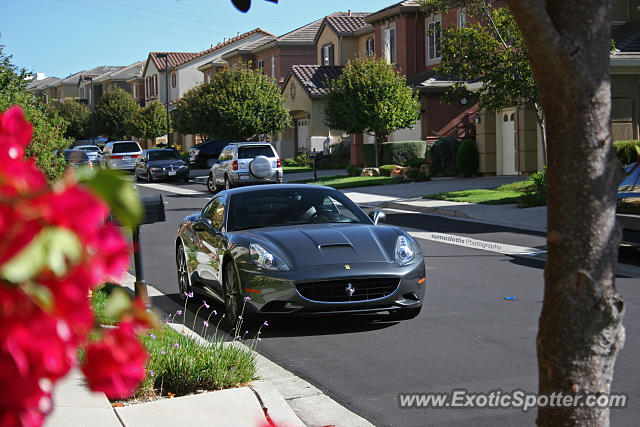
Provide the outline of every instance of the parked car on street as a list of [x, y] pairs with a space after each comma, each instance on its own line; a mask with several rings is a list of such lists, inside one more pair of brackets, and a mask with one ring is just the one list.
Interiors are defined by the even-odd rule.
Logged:
[[158, 180], [177, 179], [184, 181], [188, 181], [189, 177], [189, 170], [187, 164], [181, 159], [176, 151], [172, 149], [153, 149], [149, 150], [144, 150], [137, 159], [134, 170], [134, 176], [138, 179], [143, 178], [150, 182]]
[[189, 158], [190, 164], [210, 169], [216, 162], [223, 148], [227, 146], [229, 142], [221, 141], [209, 140], [189, 148]]
[[283, 172], [280, 158], [272, 145], [268, 143], [239, 142], [227, 145], [222, 151], [217, 163], [211, 168], [207, 182], [208, 191], [214, 193], [223, 188], [228, 189], [237, 186], [271, 183], [281, 183], [283, 178]]
[[179, 294], [184, 295], [193, 290], [216, 296], [225, 306], [227, 319], [234, 325], [241, 314], [303, 314], [373, 313], [385, 312], [397, 320], [413, 318], [420, 313], [425, 293], [425, 265], [420, 245], [399, 227], [379, 225], [386, 217], [382, 211], [371, 212], [368, 216], [354, 203], [341, 192], [329, 187], [294, 184], [277, 184], [223, 190], [210, 200], [202, 210], [186, 217], [180, 223], [175, 244]]
[[99, 162], [100, 156], [102, 155], [102, 151], [98, 146], [94, 145], [82, 145], [78, 146], [73, 147], [78, 150], [81, 150], [87, 153], [89, 158], [92, 162]]
[[65, 149], [63, 152], [63, 156], [66, 162], [67, 168], [71, 168], [76, 169], [82, 166], [94, 167], [93, 161], [89, 157], [87, 153], [81, 150], [73, 149]]
[[640, 164], [634, 162], [625, 168], [626, 175], [624, 180], [619, 185], [617, 195], [617, 212], [616, 217], [622, 228], [623, 234], [623, 241], [636, 244], [640, 244]]
[[136, 141], [113, 141], [107, 143], [103, 149], [103, 153], [100, 159], [100, 164], [102, 168], [111, 169], [127, 170], [132, 171], [134, 170], [136, 160], [143, 150]]

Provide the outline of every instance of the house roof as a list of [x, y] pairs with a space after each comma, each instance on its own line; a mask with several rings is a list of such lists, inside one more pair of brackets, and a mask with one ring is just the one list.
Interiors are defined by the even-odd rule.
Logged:
[[396, 15], [404, 11], [413, 11], [422, 8], [419, 0], [404, 0], [389, 6], [378, 11], [373, 13], [366, 17], [366, 22], [372, 24], [382, 19], [392, 16]]
[[138, 62], [111, 72], [103, 74], [94, 79], [94, 83], [97, 82], [108, 81], [112, 80], [125, 81], [135, 77], [141, 76], [142, 70], [144, 66], [145, 61], [138, 61]]
[[168, 63], [169, 69], [175, 68], [221, 49], [255, 34], [261, 33], [266, 36], [275, 37], [274, 35], [265, 31], [260, 28], [255, 29], [224, 41], [204, 51], [192, 53], [186, 52], [152, 52], [149, 54], [149, 58], [160, 72], [165, 70], [165, 58], [157, 58], [157, 54], [168, 54]]
[[59, 78], [55, 77], [50, 77], [40, 80], [35, 80], [35, 79], [30, 82], [27, 87], [27, 90], [40, 90], [44, 89], [47, 85], [54, 83], [58, 80], [60, 80]]
[[275, 36], [265, 36], [254, 41], [247, 43], [232, 51], [226, 53], [222, 55], [222, 58], [230, 58], [239, 54], [246, 54], [250, 53], [255, 49], [271, 41], [275, 40]]
[[640, 24], [634, 23], [630, 23], [611, 31], [614, 42], [616, 51], [615, 53], [636, 53], [640, 52]]
[[324, 19], [322, 18], [317, 20], [284, 34], [255, 48], [252, 52], [256, 53], [274, 46], [291, 45], [306, 45], [313, 46], [316, 35]]
[[289, 76], [286, 80], [283, 89], [286, 85], [286, 82], [292, 77], [297, 79], [310, 97], [321, 97], [327, 94], [328, 90], [328, 83], [338, 78], [342, 73], [344, 66], [329, 66], [307, 65], [294, 65], [291, 69]]
[[78, 77], [77, 84], [79, 87], [83, 83], [91, 79], [95, 82], [98, 77], [120, 70], [124, 68], [124, 66], [99, 66], [89, 70], [81, 72], [80, 76]]
[[[419, 73], [407, 79], [407, 85], [422, 92], [441, 92], [451, 86], [456, 82], [438, 75], [434, 70], [429, 70]], [[482, 82], [464, 82], [468, 90], [473, 91], [479, 90], [482, 86]]]
[[340, 12], [330, 15], [325, 18], [325, 24], [331, 27], [336, 34], [341, 35], [351, 34], [367, 28], [373, 29], [372, 25], [371, 25], [364, 20], [371, 13], [365, 12]]

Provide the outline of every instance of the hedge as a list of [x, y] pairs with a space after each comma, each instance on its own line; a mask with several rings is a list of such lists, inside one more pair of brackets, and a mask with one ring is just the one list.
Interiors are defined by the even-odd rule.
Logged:
[[[380, 165], [391, 164], [405, 165], [413, 159], [424, 158], [426, 150], [426, 141], [404, 141], [402, 142], [388, 142], [382, 144], [382, 158], [378, 160]], [[364, 144], [362, 147], [362, 153], [365, 166], [370, 167], [375, 166], [375, 155], [374, 150], [375, 144]]]
[[621, 163], [625, 166], [638, 160], [639, 156], [640, 156], [636, 150], [636, 146], [640, 146], [640, 141], [634, 140], [623, 140], [619, 141], [614, 141], [614, 149], [617, 156]]

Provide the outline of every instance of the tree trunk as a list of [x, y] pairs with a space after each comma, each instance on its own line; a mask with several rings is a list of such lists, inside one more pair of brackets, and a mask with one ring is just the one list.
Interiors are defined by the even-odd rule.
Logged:
[[[616, 357], [624, 342], [623, 301], [616, 291], [614, 282], [618, 248], [621, 232], [615, 221], [616, 188], [622, 176], [622, 170], [613, 152], [610, 125], [611, 104], [609, 66], [611, 0], [565, 0], [561, 1], [509, 0], [509, 4], [528, 47], [533, 70], [546, 116], [548, 149], [548, 256], [545, 271], [544, 298], [537, 341], [539, 376], [539, 392], [548, 395], [555, 392], [567, 394], [610, 393]], [[574, 425], [607, 426], [609, 422], [609, 409], [581, 406], [565, 408], [538, 408], [538, 425]]]
[[380, 167], [379, 161], [382, 153], [381, 152], [382, 142], [383, 136], [382, 136], [377, 133], [375, 135], [374, 151], [375, 159], [375, 167], [378, 168]]
[[541, 133], [542, 140], [541, 142], [543, 154], [543, 164], [545, 167], [548, 165], [547, 154], [547, 139], [544, 112], [540, 104], [538, 103], [534, 103], [534, 110], [536, 115], [536, 119], [540, 133]]

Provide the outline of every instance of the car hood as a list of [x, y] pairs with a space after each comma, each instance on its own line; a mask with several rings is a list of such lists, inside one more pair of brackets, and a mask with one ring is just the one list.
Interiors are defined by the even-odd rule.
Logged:
[[181, 160], [154, 160], [148, 162], [150, 167], [156, 167], [181, 166], [185, 166], [185, 162]]
[[257, 243], [281, 257], [288, 265], [302, 267], [312, 265], [347, 264], [374, 262], [393, 262], [393, 252], [397, 238], [400, 233], [395, 227], [360, 224], [311, 224], [299, 226], [277, 227], [264, 229], [241, 231], [248, 243]]

